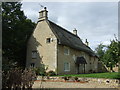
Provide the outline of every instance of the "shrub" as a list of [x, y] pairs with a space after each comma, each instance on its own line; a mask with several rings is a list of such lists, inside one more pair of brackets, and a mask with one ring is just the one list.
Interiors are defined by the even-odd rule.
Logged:
[[32, 86], [34, 82], [35, 78], [36, 80], [36, 75], [34, 71], [32, 71], [34, 70], [30, 68], [28, 69], [23, 70], [23, 69], [22, 69], [17, 68], [10, 70], [6, 72], [3, 72], [3, 81], [2, 79], [3, 83], [3, 88], [2, 86], [3, 90], [5, 88], [9, 88], [9, 89], [13, 88], [14, 89], [21, 88], [25, 88], [25, 87], [29, 89], [33, 87]]
[[90, 68], [89, 73], [92, 73], [94, 71], [91, 69]]
[[45, 70], [43, 68], [37, 67], [35, 68], [34, 69], [34, 70], [37, 76], [38, 75], [45, 76], [46, 74]]
[[78, 81], [78, 77], [74, 77], [75, 81]]
[[53, 76], [57, 74], [55, 72], [51, 70], [52, 71], [47, 72], [47, 76]]
[[63, 77], [63, 78], [65, 81], [70, 79], [68, 78], [70, 77], [65, 77], [67, 76]]

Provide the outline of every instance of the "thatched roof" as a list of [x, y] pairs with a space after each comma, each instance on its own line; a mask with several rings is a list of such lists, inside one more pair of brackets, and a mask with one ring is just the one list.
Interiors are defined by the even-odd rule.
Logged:
[[47, 21], [49, 26], [53, 32], [56, 36], [59, 41], [60, 46], [61, 45], [64, 45], [72, 48], [78, 50], [86, 52], [90, 55], [92, 56], [96, 56], [92, 49], [83, 43], [81, 39], [76, 35], [74, 35], [74, 34], [70, 32], [58, 25], [54, 23], [49, 20]]

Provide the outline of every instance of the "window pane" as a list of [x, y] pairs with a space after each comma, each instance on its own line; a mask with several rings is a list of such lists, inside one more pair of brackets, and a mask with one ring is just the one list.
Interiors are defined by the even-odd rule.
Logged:
[[69, 49], [65, 48], [64, 50], [64, 54], [69, 55]]
[[50, 38], [47, 38], [46, 41], [46, 43], [50, 43], [51, 39], [50, 41]]
[[32, 51], [32, 58], [37, 58], [37, 51]]
[[66, 62], [64, 64], [64, 71], [70, 71], [70, 64]]

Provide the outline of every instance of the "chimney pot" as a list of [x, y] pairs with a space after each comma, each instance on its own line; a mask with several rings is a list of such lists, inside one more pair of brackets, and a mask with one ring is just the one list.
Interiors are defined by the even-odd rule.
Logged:
[[85, 44], [88, 46], [89, 46], [89, 43], [86, 38]]
[[44, 7], [45, 10], [48, 8]]
[[76, 35], [77, 35], [77, 32], [76, 27], [73, 31], [73, 34]]

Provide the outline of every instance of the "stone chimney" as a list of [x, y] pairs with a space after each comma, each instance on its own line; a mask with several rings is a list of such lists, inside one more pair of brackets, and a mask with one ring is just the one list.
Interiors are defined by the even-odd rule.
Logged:
[[46, 7], [45, 6], [43, 11], [42, 9], [39, 13], [39, 21], [46, 20], [48, 19], [48, 12]]
[[73, 31], [73, 34], [76, 35], [77, 35], [77, 32], [76, 27]]
[[89, 46], [89, 43], [86, 38], [85, 44], [88, 46]]

